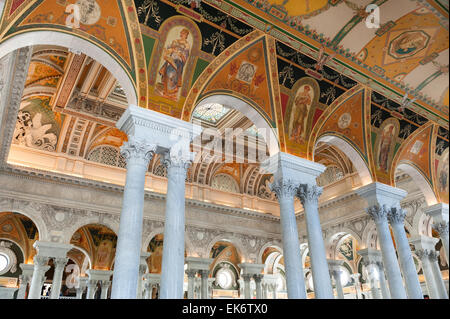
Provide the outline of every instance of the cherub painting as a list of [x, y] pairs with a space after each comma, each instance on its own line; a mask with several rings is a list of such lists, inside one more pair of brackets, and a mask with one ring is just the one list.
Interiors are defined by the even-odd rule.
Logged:
[[189, 57], [192, 46], [192, 36], [187, 28], [178, 26], [171, 29], [168, 34], [164, 47], [162, 57], [158, 71], [156, 88], [158, 93], [167, 98], [174, 100], [178, 100], [180, 90], [182, 86], [184, 70]]

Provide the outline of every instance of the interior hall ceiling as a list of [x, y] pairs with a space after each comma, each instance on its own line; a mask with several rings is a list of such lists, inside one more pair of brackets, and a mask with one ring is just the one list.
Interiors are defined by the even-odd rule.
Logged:
[[[316, 0], [152, 0], [118, 1], [118, 6], [130, 5], [127, 12], [134, 11], [138, 23], [130, 23], [119, 9], [107, 8], [107, 0], [97, 0], [105, 19], [81, 26], [77, 34], [98, 37], [99, 46], [104, 42], [123, 56], [135, 84], [147, 108], [184, 119], [188, 98], [205, 74], [218, 70], [210, 84], [230, 84], [230, 90], [246, 93], [245, 78], [235, 73], [242, 59], [247, 59], [258, 66], [250, 87], [258, 92], [276, 94], [275, 110], [268, 108], [268, 122], [282, 134], [291, 135], [288, 126], [294, 98], [306, 87], [313, 90], [310, 94], [313, 103], [305, 132], [319, 126], [331, 107], [346, 105], [346, 100], [365, 109], [363, 120], [351, 124], [367, 127], [362, 145], [370, 145], [360, 153], [379, 162], [378, 154], [370, 155], [364, 152], [370, 150], [377, 154], [382, 134], [392, 121], [398, 133], [386, 158], [390, 165], [402, 149], [403, 143], [433, 125], [428, 142], [436, 144], [430, 149], [440, 164], [448, 153], [448, 1], [383, 0]], [[63, 47], [38, 45], [34, 48], [12, 143], [46, 151], [95, 161], [122, 168], [126, 165], [117, 150], [128, 137], [115, 128], [115, 124], [128, 105], [126, 94], [116, 79], [102, 64], [86, 55]], [[10, 36], [22, 30], [35, 27], [37, 23], [57, 24], [65, 20], [64, 5], [72, 1], [37, 0], [29, 2], [9, 0], [6, 7], [11, 14], [2, 16], [5, 22], [0, 27], [0, 36]], [[241, 193], [271, 197], [267, 192], [269, 177], [261, 174], [256, 164], [223, 164], [212, 160], [195, 164], [188, 173], [188, 181], [212, 185], [215, 175], [228, 174], [234, 178]], [[259, 139], [253, 123], [237, 110], [208, 106], [188, 114], [203, 120], [204, 127], [214, 127], [222, 131], [227, 127], [241, 128], [250, 134], [249, 140]], [[343, 175], [354, 173], [354, 168], [346, 154], [334, 146], [318, 144], [313, 158]], [[170, 74], [169, 62], [165, 63], [164, 52], [175, 43], [180, 43], [185, 35], [190, 51], [185, 57], [184, 68], [175, 85], [164, 80], [163, 74]], [[368, 28], [365, 21], [368, 15], [364, 8], [371, 3], [379, 6], [380, 28]], [[300, 146], [287, 147], [285, 151], [305, 158], [307, 142], [298, 137]], [[139, 30], [139, 38], [133, 42], [124, 35], [114, 33], [117, 28], [122, 30], [125, 23], [132, 32]], [[164, 170], [156, 156], [148, 168], [153, 174], [165, 176]], [[129, 43], [139, 43], [143, 45], [143, 54]], [[241, 81], [238, 89], [232, 85], [239, 76]], [[389, 179], [389, 172], [383, 172], [384, 183]], [[148, 78], [143, 86], [142, 73]], [[361, 88], [371, 88], [359, 95]]]

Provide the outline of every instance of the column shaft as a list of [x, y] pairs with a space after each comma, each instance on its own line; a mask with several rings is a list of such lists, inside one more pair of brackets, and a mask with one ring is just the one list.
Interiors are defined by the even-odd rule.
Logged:
[[443, 222], [433, 224], [433, 228], [439, 233], [442, 243], [444, 247], [445, 256], [448, 264], [449, 262], [449, 223], [444, 221], [441, 221]]
[[167, 167], [167, 176], [168, 180], [165, 215], [164, 240], [162, 262], [162, 268], [159, 299], [183, 299], [184, 263], [185, 241], [184, 237], [185, 233], [185, 181], [188, 165], [188, 161], [166, 159], [165, 164]]
[[208, 279], [209, 271], [203, 270], [200, 271], [201, 275], [201, 299], [209, 299], [208, 296]]
[[305, 212], [305, 216], [307, 231], [309, 252], [310, 256], [312, 273], [314, 285], [315, 299], [334, 299], [326, 255], [325, 247], [323, 239], [318, 209], [318, 199], [322, 192], [322, 188], [312, 185], [304, 184], [299, 187], [299, 197], [302, 203]]
[[298, 237], [298, 232], [294, 206], [294, 197], [297, 189], [293, 183], [278, 181], [272, 185], [272, 189], [277, 195], [280, 207], [280, 218], [282, 231], [283, 251], [285, 266], [288, 298], [293, 299], [306, 299], [304, 278], [303, 277], [303, 270], [300, 252], [300, 245]]
[[244, 283], [244, 297], [245, 299], [249, 299], [251, 298], [250, 291], [250, 282], [251, 276], [249, 275], [243, 275]]
[[404, 219], [406, 212], [401, 209], [392, 208], [388, 216], [392, 227], [396, 244], [399, 261], [405, 282], [406, 290], [409, 299], [423, 299], [423, 296], [418, 277], [417, 272], [412, 255], [411, 250], [404, 227]]
[[437, 252], [431, 252], [430, 257], [430, 262], [434, 278], [436, 285], [437, 291], [440, 299], [448, 299], [448, 295], [442, 276], [439, 266], [437, 256], [438, 258], [438, 256]]
[[55, 268], [52, 283], [52, 287], [51, 292], [50, 299], [59, 299], [62, 282], [63, 273], [66, 263], [67, 265], [68, 259], [66, 258], [54, 258], [54, 262]]
[[393, 299], [406, 299], [406, 293], [404, 288], [399, 266], [388, 225], [387, 218], [387, 211], [383, 208], [376, 206], [369, 208], [368, 212], [375, 220], [377, 232], [382, 254], [384, 264], [391, 295]]
[[129, 138], [129, 141], [124, 144], [121, 149], [121, 154], [127, 159], [127, 170], [120, 221], [116, 253], [111, 298], [114, 299], [136, 299], [139, 274], [140, 257], [142, 236], [143, 214], [144, 197], [145, 175], [147, 171], [149, 162], [154, 153], [156, 146]]
[[333, 272], [333, 273], [336, 285], [337, 299], [344, 299], [344, 294], [341, 279], [341, 273], [340, 271], [337, 271]]
[[49, 257], [39, 256], [38, 255], [34, 257], [34, 269], [30, 287], [29, 292], [28, 299], [39, 299], [41, 298], [41, 294], [45, 273], [50, 267], [47, 264]]

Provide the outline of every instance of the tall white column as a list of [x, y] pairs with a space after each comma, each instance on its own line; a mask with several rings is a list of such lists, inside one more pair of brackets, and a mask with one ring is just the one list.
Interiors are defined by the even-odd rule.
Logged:
[[431, 251], [429, 255], [430, 262], [438, 293], [440, 299], [448, 299], [448, 295], [442, 276], [441, 272], [439, 267], [438, 260], [439, 253], [436, 251]]
[[439, 299], [439, 294], [435, 277], [433, 271], [430, 259], [430, 255], [435, 251], [435, 246], [439, 239], [420, 235], [409, 238], [409, 241], [414, 245], [416, 254], [420, 260], [422, 264], [422, 268], [425, 279], [428, 292], [431, 299]]
[[201, 282], [201, 299], [208, 299], [208, 283], [209, 271], [207, 270], [200, 270]]
[[143, 297], [143, 277], [146, 272], [147, 272], [148, 269], [147, 258], [152, 254], [148, 252], [141, 252], [139, 270], [139, 275], [137, 291], [137, 299], [142, 299]]
[[18, 291], [17, 295], [17, 299], [25, 299], [26, 291], [27, 287], [31, 282], [32, 277], [34, 268], [34, 265], [21, 263], [20, 265], [19, 265], [22, 270], [22, 273], [19, 278], [20, 282], [19, 290]]
[[298, 232], [294, 206], [294, 198], [297, 192], [297, 186], [291, 181], [278, 180], [271, 185], [271, 189], [277, 196], [280, 207], [280, 218], [282, 230], [283, 246], [283, 254], [286, 273], [286, 281], [288, 296], [291, 299], [306, 299], [304, 278], [303, 277], [303, 269], [300, 251], [300, 245], [298, 237]]
[[355, 191], [368, 201], [368, 205], [367, 213], [372, 217], [376, 225], [377, 233], [381, 251], [391, 295], [392, 299], [406, 299], [406, 293], [401, 275], [400, 269], [388, 224], [387, 215], [391, 207], [396, 207], [401, 199], [404, 198], [407, 192], [381, 183], [377, 182], [363, 186]]
[[95, 294], [97, 290], [97, 288], [98, 280], [93, 279], [89, 279], [87, 283], [87, 290], [86, 299], [94, 299]]
[[439, 234], [443, 244], [447, 262], [450, 263], [449, 260], [449, 205], [444, 203], [440, 203], [429, 207], [423, 212], [432, 217], [434, 222], [433, 227]]
[[303, 206], [305, 213], [305, 217], [307, 229], [308, 243], [311, 265], [311, 269], [314, 283], [315, 299], [334, 299], [326, 256], [325, 246], [323, 240], [318, 209], [318, 199], [322, 192], [322, 188], [312, 184], [301, 184], [297, 194]]
[[59, 299], [62, 282], [62, 278], [64, 269], [68, 261], [68, 258], [53, 258], [54, 266], [55, 266], [53, 278], [52, 283], [52, 287], [51, 292], [50, 299]]
[[156, 148], [156, 144], [151, 144], [144, 140], [137, 139], [130, 135], [128, 140], [121, 148], [121, 153], [127, 162], [126, 184], [125, 184], [120, 221], [114, 268], [114, 276], [111, 299], [135, 299], [136, 297], [139, 275], [139, 271], [143, 217], [144, 192], [145, 178], [149, 163], [155, 152]]
[[377, 264], [368, 262], [366, 263], [364, 263], [364, 264], [366, 271], [367, 278], [369, 282], [372, 298], [373, 299], [381, 299], [380, 291], [379, 290], [377, 286], [377, 282], [379, 282], [378, 278], [379, 276]]
[[109, 280], [102, 280], [101, 283], [101, 292], [100, 299], [107, 299], [108, 293], [109, 287], [110, 289], [111, 281]]
[[389, 210], [387, 217], [392, 228], [396, 244], [397, 251], [399, 259], [400, 267], [402, 271], [405, 282], [406, 290], [409, 299], [423, 299], [422, 291], [413, 258], [404, 227], [404, 219], [406, 215], [406, 211], [398, 207], [394, 207]]
[[[385, 280], [384, 276], [384, 270], [382, 269], [381, 256], [381, 252], [377, 250], [369, 248], [364, 249], [360, 249], [357, 253], [362, 257], [362, 262], [365, 267], [370, 286], [373, 299], [388, 299], [387, 295], [387, 291], [383, 291], [383, 289], [387, 289]], [[377, 288], [378, 284], [380, 285], [380, 289]], [[381, 290], [381, 295], [379, 294]]]
[[78, 287], [76, 289], [76, 299], [82, 299], [84, 291], [85, 291], [88, 282], [88, 278], [86, 277], [79, 277], [78, 283]]
[[337, 295], [337, 299], [344, 299], [344, 294], [341, 279], [342, 271], [340, 268], [344, 261], [342, 260], [335, 260], [329, 259], [328, 261], [330, 272], [330, 274], [334, 277], [336, 288]]
[[390, 294], [386, 281], [386, 275], [385, 275], [383, 263], [380, 261], [376, 263], [379, 274], [379, 279], [380, 289], [382, 296], [383, 299], [391, 299]]
[[188, 279], [188, 293], [187, 298], [190, 299], [194, 299], [194, 281], [196, 273], [197, 273], [196, 270], [190, 269], [189, 268], [186, 272]]
[[242, 277], [244, 281], [244, 297], [245, 299], [249, 299], [251, 298], [250, 289], [250, 281], [252, 277], [252, 275], [248, 274], [243, 274]]
[[34, 262], [34, 269], [30, 287], [29, 292], [28, 299], [41, 299], [41, 293], [43, 285], [45, 273], [47, 272], [50, 267], [47, 263], [48, 263], [49, 257], [36, 255], [33, 260]]
[[261, 282], [263, 278], [263, 275], [261, 274], [257, 274], [253, 275], [253, 276], [256, 286], [256, 299], [263, 299], [262, 295], [262, 291]]
[[361, 285], [360, 278], [361, 274], [357, 273], [353, 273], [355, 274], [351, 274], [350, 276], [353, 280], [356, 292], [356, 299], [362, 299]]
[[181, 155], [171, 152], [165, 154], [164, 164], [167, 169], [167, 178], [168, 180], [165, 215], [164, 238], [160, 292], [160, 299], [183, 299], [183, 294], [184, 266], [185, 237], [185, 182], [187, 170], [191, 163], [193, 154], [187, 151]]

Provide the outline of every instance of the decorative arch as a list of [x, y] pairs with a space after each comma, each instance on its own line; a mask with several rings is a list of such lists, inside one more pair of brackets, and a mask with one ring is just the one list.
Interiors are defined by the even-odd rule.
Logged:
[[117, 235], [119, 231], [119, 223], [115, 221], [111, 220], [107, 218], [100, 218], [100, 216], [93, 216], [91, 217], [83, 218], [72, 225], [65, 231], [62, 240], [63, 243], [70, 244], [71, 239], [73, 235], [76, 231], [84, 226], [87, 226], [91, 224], [95, 224], [103, 226], [108, 228], [114, 232]]
[[307, 153], [308, 159], [313, 161], [316, 147], [319, 142], [324, 142], [335, 146], [348, 155], [359, 174], [363, 185], [371, 183], [375, 179], [371, 163], [370, 138], [370, 131], [367, 123], [367, 116], [370, 112], [370, 92], [361, 85], [357, 85], [338, 97], [321, 115], [313, 128], [308, 142]]
[[125, 91], [127, 97], [128, 103], [138, 105], [139, 101], [137, 92], [133, 80], [123, 66], [114, 58], [103, 49], [90, 41], [72, 34], [60, 31], [52, 30], [40, 30], [36, 31], [27, 31], [8, 38], [0, 42], [0, 58], [14, 51], [24, 47], [36, 45], [54, 45], [66, 47], [73, 52], [81, 52], [101, 63], [117, 80]]
[[[233, 96], [229, 93], [223, 92], [221, 93], [215, 93], [206, 97], [199, 101], [195, 107], [212, 103], [217, 103], [236, 110], [240, 112], [250, 120], [257, 128], [260, 135], [265, 137], [267, 147], [271, 156], [280, 152], [280, 147], [279, 140], [276, 129], [270, 124], [265, 117], [246, 101], [238, 97]], [[187, 120], [192, 121], [193, 108]]]
[[432, 181], [432, 155], [434, 152], [433, 135], [436, 135], [433, 123], [429, 122], [418, 129], [412, 134], [408, 138], [400, 147], [393, 160], [390, 179], [393, 186], [395, 183], [395, 173], [397, 169], [401, 169], [411, 176], [421, 190], [428, 205], [432, 205], [439, 202], [435, 193]]
[[241, 243], [239, 239], [238, 239], [232, 235], [226, 234], [221, 234], [223, 235], [218, 235], [211, 239], [203, 252], [203, 257], [204, 255], [207, 259], [208, 258], [213, 247], [218, 241], [230, 242], [236, 249], [241, 259], [241, 262], [246, 262], [248, 255], [246, 251]]
[[[263, 32], [255, 30], [237, 41], [221, 53], [200, 75], [191, 89], [184, 104], [182, 118], [187, 121], [191, 120], [193, 110], [201, 103], [221, 103], [224, 95], [232, 96], [238, 104], [236, 108], [234, 103], [223, 103], [228, 106], [241, 112], [253, 122], [258, 129], [264, 128], [273, 129], [277, 133], [271, 132], [274, 136], [283, 135], [282, 130], [276, 131], [276, 127], [282, 127], [282, 123], [276, 55], [275, 44], [273, 40], [265, 36]], [[276, 142], [281, 141], [281, 148], [284, 149], [284, 137], [276, 138]], [[211, 96], [214, 100], [206, 100]], [[245, 105], [242, 110], [238, 107]], [[215, 96], [220, 96], [218, 101]]]
[[263, 245], [259, 251], [257, 257], [257, 263], [261, 264], [263, 263], [262, 259], [264, 252], [267, 248], [272, 248], [270, 247], [277, 249], [283, 256], [283, 250], [280, 246], [280, 243], [271, 241]]
[[365, 248], [378, 249], [378, 238], [375, 221], [371, 220], [367, 223], [367, 224], [363, 231], [361, 238], [361, 242], [363, 246], [365, 244]]
[[427, 237], [432, 237], [432, 228], [433, 220], [430, 216], [426, 214], [420, 209], [419, 209], [413, 218], [413, 223], [411, 229], [411, 236], [420, 235], [429, 236]]
[[[160, 234], [164, 234], [164, 227], [160, 227], [153, 229], [150, 233], [150, 234], [145, 237], [142, 242], [141, 251], [146, 252], [147, 248], [151, 241], [156, 235]], [[193, 246], [191, 241], [188, 236], [188, 233], [186, 232], [184, 237], [185, 239], [185, 251], [187, 255], [187, 256], [191, 256], [193, 252]]]
[[45, 222], [42, 217], [42, 214], [38, 207], [34, 204], [30, 203], [25, 204], [21, 202], [17, 202], [13, 200], [8, 201], [0, 201], [0, 211], [5, 212], [13, 212], [21, 214], [27, 217], [32, 220], [36, 227], [38, 231], [39, 236], [39, 240], [44, 241], [50, 241], [50, 234]]

